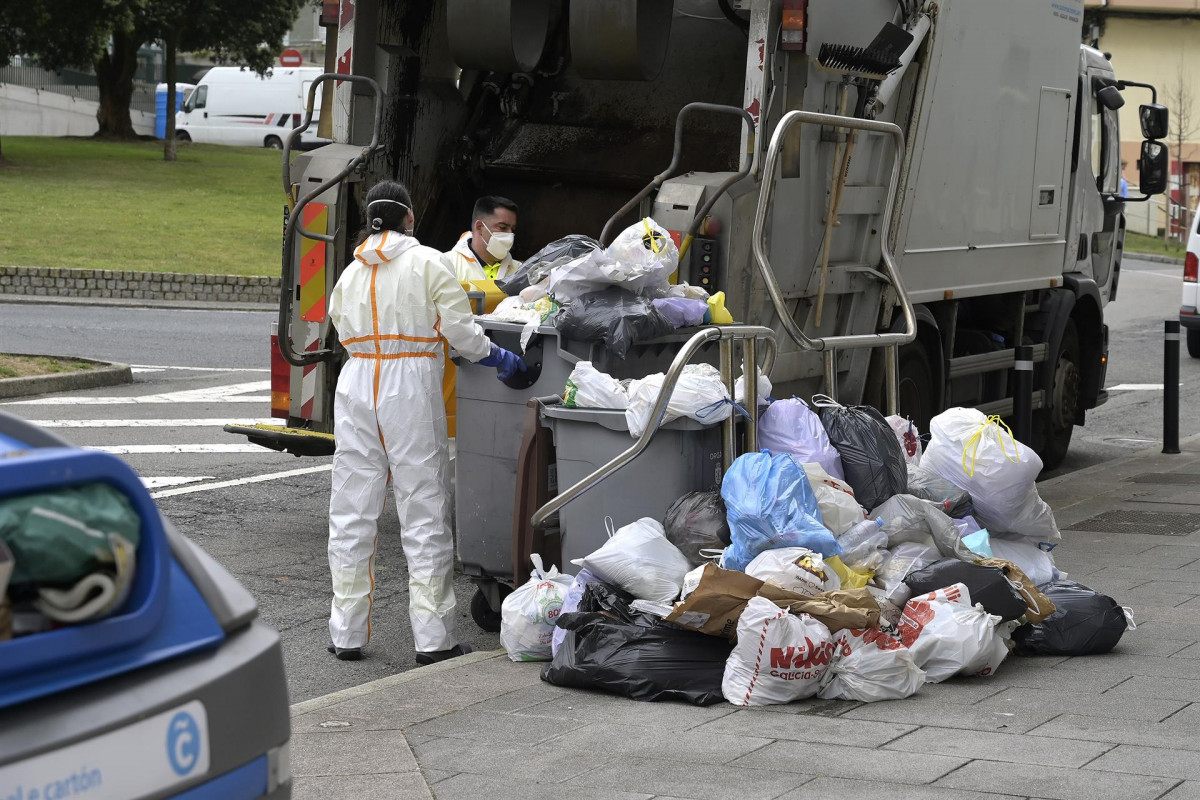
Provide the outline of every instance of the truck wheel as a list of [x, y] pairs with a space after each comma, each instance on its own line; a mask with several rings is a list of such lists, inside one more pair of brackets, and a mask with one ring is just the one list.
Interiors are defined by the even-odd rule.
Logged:
[[264, 147], [271, 149], [282, 149], [283, 146], [280, 138], [273, 135], [271, 136], [267, 136], [264, 141]]
[[1050, 470], [1057, 468], [1065, 458], [1070, 442], [1080, 401], [1080, 349], [1077, 329], [1073, 320], [1068, 320], [1056, 358], [1052, 384], [1047, 399], [1047, 408], [1041, 413], [1043, 450], [1040, 454], [1045, 469]]
[[[501, 628], [501, 614], [499, 609], [493, 610], [486, 595], [481, 588], [477, 588], [472, 598], [470, 608], [472, 618], [483, 631], [494, 633], [499, 632]], [[501, 600], [511, 593], [512, 589], [503, 583], [499, 585]]]
[[917, 341], [900, 348], [898, 356], [898, 408], [900, 415], [911, 419], [924, 434], [929, 431], [930, 421], [937, 411], [937, 401], [933, 367], [925, 347]]
[[1186, 340], [1188, 353], [1191, 358], [1200, 358], [1200, 328], [1196, 329], [1187, 329], [1187, 336]]
[[177, 131], [175, 135], [177, 142], [190, 142], [191, 140], [190, 135], [185, 131]]

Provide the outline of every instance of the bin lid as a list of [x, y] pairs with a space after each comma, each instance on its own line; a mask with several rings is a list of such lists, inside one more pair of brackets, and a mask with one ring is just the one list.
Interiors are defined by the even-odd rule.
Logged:
[[[574, 422], [596, 424], [613, 431], [619, 431], [628, 434], [629, 430], [624, 411], [620, 410], [589, 408], [572, 408], [557, 404], [542, 404], [541, 409], [542, 418], [560, 419]], [[682, 417], [660, 426], [660, 430], [676, 430], [695, 431], [708, 429], [719, 423], [708, 424], [699, 422], [688, 417]], [[630, 442], [635, 441], [631, 435]]]

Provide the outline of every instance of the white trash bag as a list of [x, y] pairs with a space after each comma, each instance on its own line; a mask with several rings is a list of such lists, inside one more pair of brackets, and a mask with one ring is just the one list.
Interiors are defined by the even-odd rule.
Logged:
[[[708, 364], [692, 364], [685, 366], [668, 402], [662, 421], [664, 425], [678, 418], [686, 416], [706, 424], [711, 424], [725, 420], [733, 412], [729, 394], [716, 368]], [[636, 439], [651, 422], [650, 416], [665, 380], [664, 373], [656, 373], [631, 382], [628, 392], [628, 405], [625, 415], [630, 434]]]
[[789, 591], [805, 596], [813, 597], [824, 592], [841, 589], [841, 581], [831, 568], [826, 568], [822, 555], [802, 547], [788, 547], [764, 550], [749, 563], [744, 570], [746, 574]]
[[824, 524], [835, 536], [839, 536], [866, 519], [866, 511], [858, 504], [853, 490], [849, 484], [830, 475], [826, 471], [818, 462], [801, 464], [816, 495]]
[[915, 663], [926, 672], [926, 683], [939, 683], [957, 674], [991, 676], [1008, 651], [997, 628], [1000, 618], [987, 613], [981, 605], [973, 606], [967, 586], [959, 583], [907, 601], [899, 625], [901, 642], [910, 649]]
[[573, 581], [573, 576], [559, 573], [555, 566], [546, 572], [540, 554], [531, 554], [531, 560], [534, 566], [530, 580], [507, 596], [502, 603], [500, 640], [512, 661], [550, 661], [552, 657], [552, 642], [556, 621], [561, 612], [566, 595]]
[[900, 699], [913, 695], [925, 682], [925, 672], [916, 665], [911, 652], [900, 640], [878, 629], [844, 630], [834, 636], [834, 655], [829, 668], [823, 677], [818, 695], [823, 699], [836, 699], [866, 702]]
[[666, 538], [663, 526], [656, 519], [642, 518], [619, 529], [598, 549], [582, 559], [575, 559], [572, 563], [587, 570], [601, 580], [623, 589], [639, 599], [670, 604], [678, 598], [686, 575], [692, 568], [686, 556]]
[[895, 433], [905, 457], [907, 463], [917, 466], [920, 465], [922, 454], [922, 444], [920, 438], [920, 430], [911, 419], [907, 419], [898, 415], [890, 415], [885, 418]]
[[831, 660], [834, 644], [828, 627], [807, 614], [796, 615], [761, 597], [750, 599], [738, 622], [737, 642], [726, 663], [722, 685], [723, 694], [730, 703], [740, 706], [756, 706], [787, 703], [814, 696]]
[[994, 534], [989, 531], [989, 544], [994, 557], [1009, 561], [1018, 567], [1038, 586], [1063, 578], [1065, 574], [1057, 570], [1052, 554], [1027, 539], [1011, 538], [1003, 534]]
[[[592, 583], [598, 582], [597, 578], [586, 569], [581, 569], [574, 578], [565, 594], [561, 610], [561, 614], [573, 613], [577, 611], [587, 586]], [[553, 631], [551, 645], [552, 655], [556, 655], [560, 646], [566, 637], [567, 631], [556, 626]]]
[[[757, 381], [757, 402], [759, 406], [767, 406], [771, 394], [773, 390], [773, 386], [768, 376], [760, 372]], [[745, 405], [745, 375], [743, 374], [735, 380], [734, 401], [740, 405]]]
[[909, 573], [923, 568], [941, 559], [942, 555], [934, 545], [909, 542], [904, 542], [890, 549], [884, 563], [873, 577], [874, 584], [883, 591], [883, 599], [902, 609], [913, 593], [903, 581]]
[[1011, 533], [1040, 542], [1056, 543], [1062, 539], [1051, 509], [1038, 495], [1035, 482], [1042, 469], [1041, 459], [1031, 448], [1017, 441], [998, 418], [986, 416], [976, 409], [951, 408], [933, 418], [931, 425], [932, 438], [922, 457], [921, 466], [970, 493], [974, 509], [974, 515], [991, 534]]
[[621, 383], [611, 376], [596, 369], [590, 361], [579, 361], [568, 377], [563, 397], [563, 405], [567, 407], [625, 410], [628, 406], [628, 395]]
[[678, 269], [679, 251], [669, 232], [648, 216], [620, 232], [606, 250], [607, 255], [620, 265], [623, 284], [632, 291], [639, 292], [648, 289], [667, 290], [669, 283], [669, 276]]

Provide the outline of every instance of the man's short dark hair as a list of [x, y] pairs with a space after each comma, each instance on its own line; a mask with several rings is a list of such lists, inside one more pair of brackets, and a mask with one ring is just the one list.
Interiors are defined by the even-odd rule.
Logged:
[[514, 214], [518, 214], [518, 205], [513, 201], [504, 197], [491, 195], [481, 197], [476, 201], [473, 211], [473, 222], [495, 214], [496, 210], [501, 208], [509, 210]]

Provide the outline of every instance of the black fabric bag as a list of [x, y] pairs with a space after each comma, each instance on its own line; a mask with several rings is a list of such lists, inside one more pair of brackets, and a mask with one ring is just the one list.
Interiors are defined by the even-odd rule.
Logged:
[[648, 298], [636, 295], [619, 287], [612, 287], [582, 295], [567, 305], [559, 315], [555, 324], [562, 336], [580, 341], [601, 341], [612, 354], [623, 359], [633, 344], [665, 336], [673, 332], [674, 328], [659, 312]]
[[700, 555], [700, 550], [722, 550], [731, 543], [731, 534], [726, 518], [726, 509], [718, 489], [689, 493], [680, 497], [668, 508], [664, 521], [664, 528], [667, 539], [680, 549], [693, 567], [700, 566], [710, 560]]
[[1112, 598], [1073, 581], [1062, 580], [1049, 582], [1038, 587], [1056, 606], [1058, 610], [1040, 623], [1021, 626], [1014, 631], [1015, 653], [1022, 656], [1033, 655], [1078, 656], [1108, 653], [1116, 646], [1128, 626], [1125, 610]]
[[819, 405], [819, 415], [832, 444], [840, 454], [846, 482], [854, 489], [856, 499], [861, 506], [870, 509], [876, 508], [894, 495], [907, 493], [908, 474], [905, 456], [893, 430], [878, 410], [869, 406], [842, 406], [834, 404]]
[[584, 235], [568, 235], [545, 246], [531, 257], [525, 260], [514, 274], [506, 279], [496, 281], [497, 287], [510, 296], [517, 295], [527, 287], [538, 283], [548, 276], [553, 269], [566, 264], [594, 250], [603, 249], [596, 240]]
[[919, 466], [909, 463], [907, 469], [907, 493], [922, 499], [932, 501], [944, 506], [948, 503], [947, 514], [954, 518], [961, 518], [973, 514], [972, 500], [969, 493], [934, 473]]
[[945, 558], [921, 569], [911, 572], [903, 579], [916, 597], [959, 583], [966, 585], [972, 602], [982, 604], [987, 613], [999, 616], [1005, 622], [1020, 618], [1028, 609], [1025, 601], [999, 568], [968, 563], [955, 558]]

